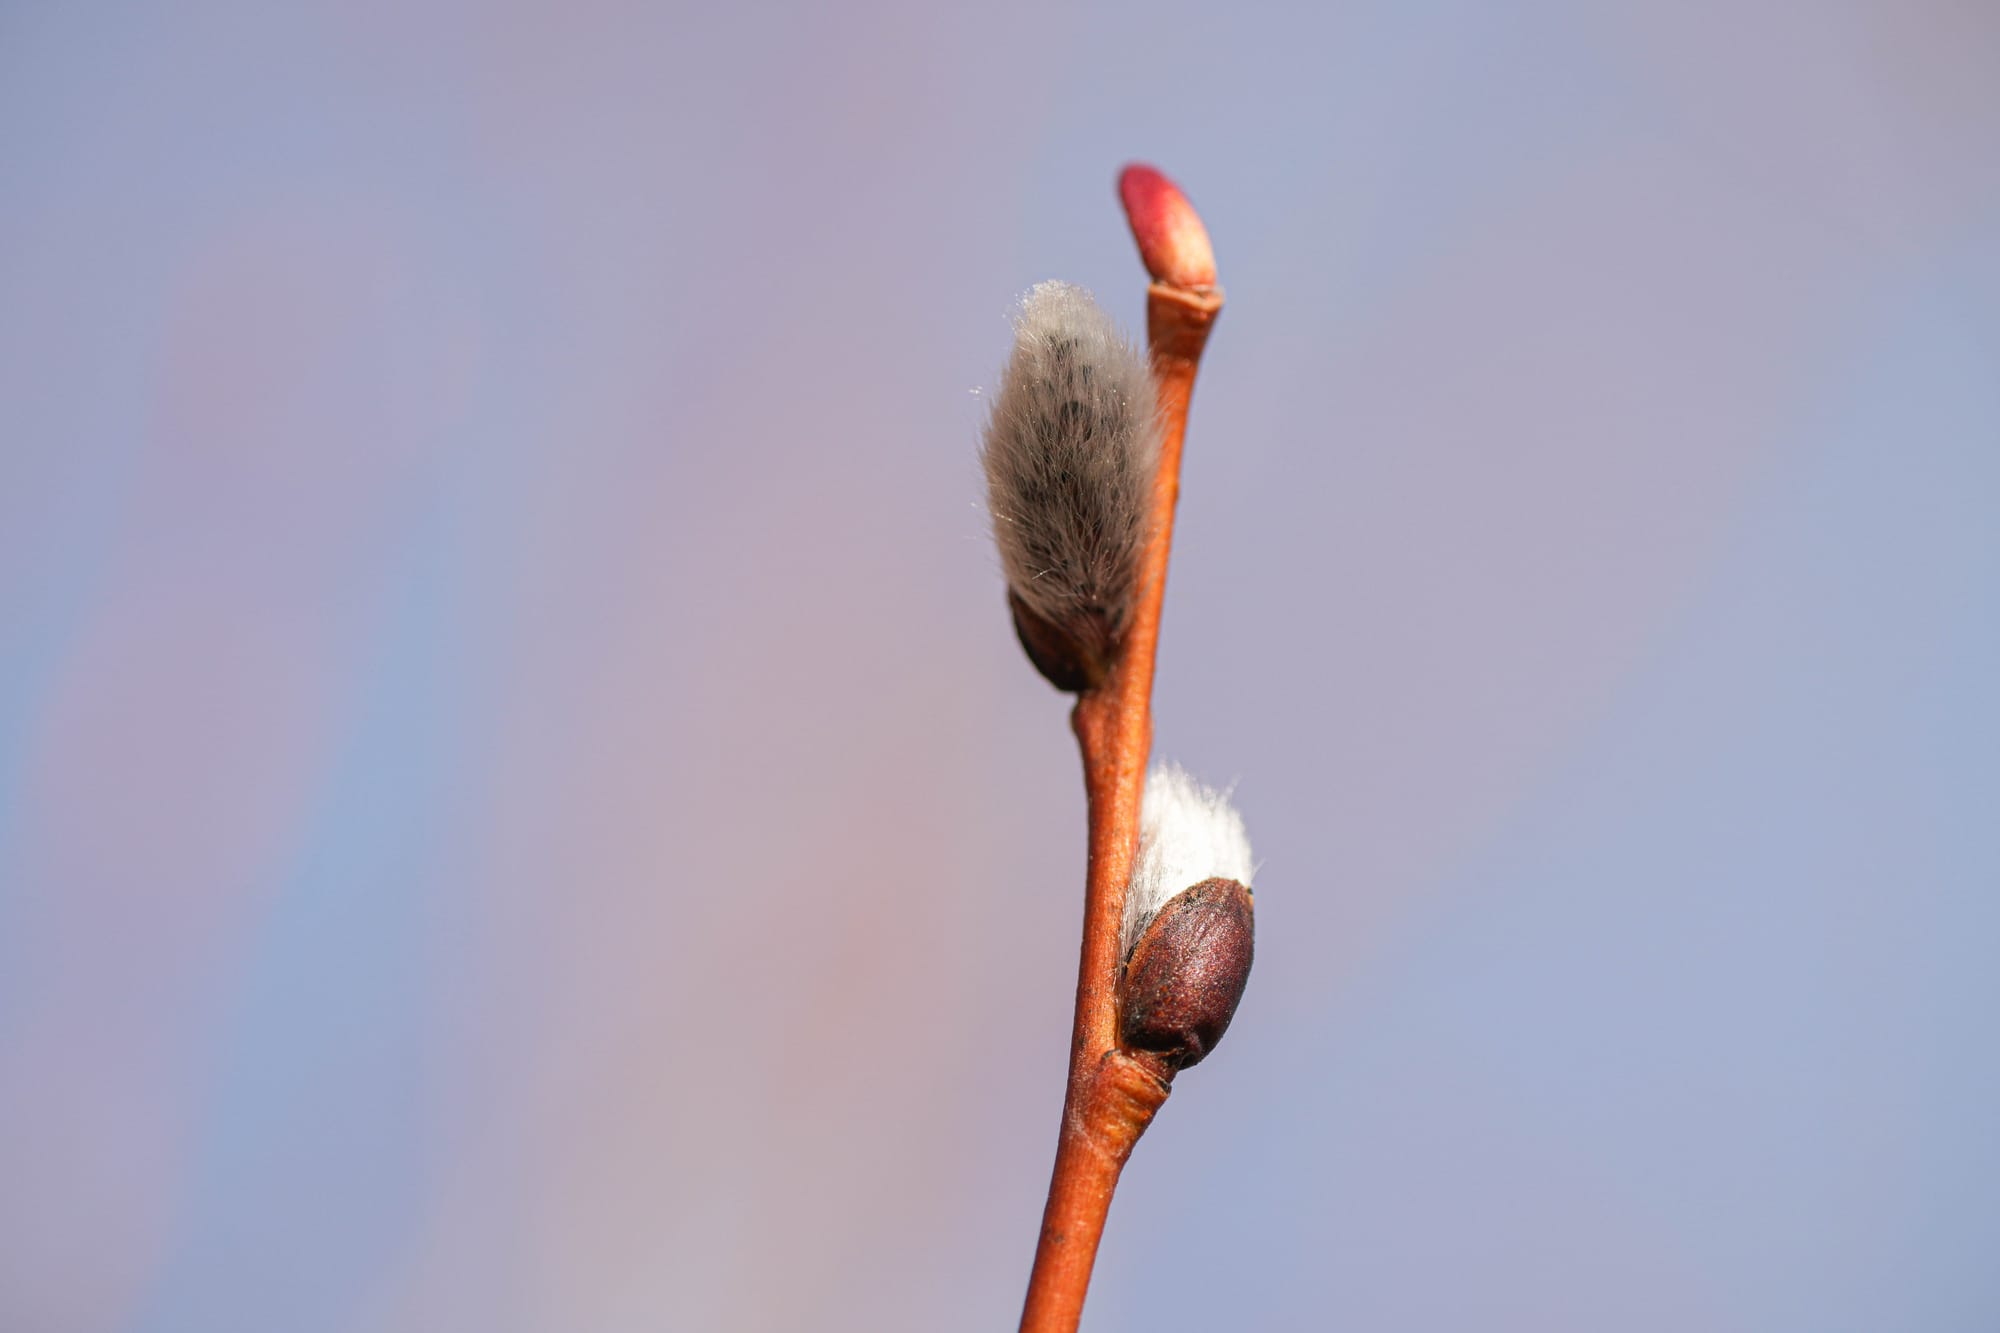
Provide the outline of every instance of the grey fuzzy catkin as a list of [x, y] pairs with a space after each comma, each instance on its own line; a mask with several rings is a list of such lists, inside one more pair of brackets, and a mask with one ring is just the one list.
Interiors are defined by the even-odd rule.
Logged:
[[1141, 551], [1148, 536], [1151, 494], [1160, 450], [1155, 390], [1147, 363], [1085, 289], [1049, 280], [1025, 293], [1015, 319], [1015, 344], [994, 400], [981, 454], [988, 481], [988, 502], [1004, 574], [1015, 597], [1035, 614], [1096, 655], [1116, 645], [1132, 610]]

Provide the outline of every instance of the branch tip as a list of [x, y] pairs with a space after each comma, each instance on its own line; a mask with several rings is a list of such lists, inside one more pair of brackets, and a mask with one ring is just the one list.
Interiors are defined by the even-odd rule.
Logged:
[[1120, 172], [1118, 191], [1144, 265], [1154, 282], [1189, 290], [1204, 291], [1215, 287], [1217, 280], [1213, 250], [1205, 226], [1180, 187], [1153, 166], [1135, 162]]

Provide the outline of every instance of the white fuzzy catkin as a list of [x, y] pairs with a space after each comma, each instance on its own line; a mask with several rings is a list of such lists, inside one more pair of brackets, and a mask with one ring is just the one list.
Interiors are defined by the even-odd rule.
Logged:
[[1183, 891], [1209, 878], [1228, 878], [1250, 887], [1254, 868], [1248, 837], [1241, 817], [1224, 793], [1203, 786], [1179, 766], [1167, 762], [1151, 769], [1142, 797], [1140, 845], [1126, 897], [1121, 949], [1126, 953], [1161, 906]]
[[1083, 288], [1048, 280], [1026, 292], [1015, 318], [1015, 344], [994, 400], [981, 455], [988, 481], [988, 502], [1004, 573], [1015, 596], [1042, 619], [1074, 631], [1081, 622], [1101, 618], [1104, 631], [1115, 640], [1131, 610], [1159, 451], [1159, 432], [1154, 385], [1146, 362]]

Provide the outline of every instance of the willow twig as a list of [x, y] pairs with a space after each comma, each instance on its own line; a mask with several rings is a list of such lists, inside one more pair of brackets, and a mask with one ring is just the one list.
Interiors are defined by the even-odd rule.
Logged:
[[1118, 652], [1102, 679], [1080, 691], [1071, 717], [1081, 754], [1088, 807], [1088, 855], [1083, 932], [1067, 1087], [1052, 1179], [1020, 1327], [1023, 1333], [1070, 1333], [1077, 1328], [1108, 1209], [1124, 1162], [1169, 1092], [1173, 1068], [1154, 1053], [1121, 1050], [1117, 996], [1125, 897], [1138, 845], [1141, 794], [1152, 741], [1151, 696], [1188, 408], [1203, 348], [1222, 303], [1204, 229], [1179, 190], [1150, 168], [1131, 167], [1120, 180], [1121, 194], [1143, 259], [1155, 280], [1148, 293], [1148, 343], [1161, 423], [1159, 464], [1151, 495], [1149, 533], [1139, 567], [1135, 604]]

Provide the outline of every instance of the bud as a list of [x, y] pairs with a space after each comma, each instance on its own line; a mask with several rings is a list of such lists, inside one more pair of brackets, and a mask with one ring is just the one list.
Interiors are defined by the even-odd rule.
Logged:
[[988, 503], [1018, 636], [1036, 667], [1060, 689], [1080, 691], [1100, 682], [1114, 659], [1135, 601], [1139, 561], [1149, 531], [1150, 497], [1158, 460], [1159, 430], [1153, 381], [1147, 364], [1085, 290], [1061, 282], [1043, 282], [1026, 293], [1015, 322], [1015, 345], [994, 400], [981, 454], [988, 481]]
[[1253, 898], [1247, 887], [1232, 879], [1211, 878], [1184, 890], [1158, 910], [1129, 955], [1119, 988], [1121, 1043], [1128, 1050], [1158, 1053], [1172, 1070], [1192, 1066], [1211, 1051], [1227, 1030], [1245, 987], [1253, 959]]
[[1119, 177], [1119, 194], [1143, 262], [1154, 282], [1187, 290], [1206, 291], [1216, 286], [1216, 267], [1211, 243], [1203, 223], [1180, 188], [1156, 168], [1137, 163], [1127, 166]]
[[1204, 787], [1176, 765], [1162, 764], [1150, 772], [1142, 799], [1140, 844], [1127, 894], [1123, 939], [1126, 963], [1119, 985], [1121, 1044], [1128, 1050], [1159, 1054], [1171, 1070], [1199, 1063], [1226, 1031], [1245, 986], [1252, 961], [1253, 899], [1247, 886], [1253, 871], [1249, 841], [1241, 819], [1224, 793]]

